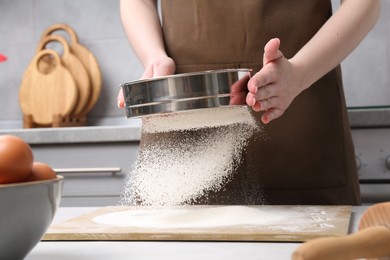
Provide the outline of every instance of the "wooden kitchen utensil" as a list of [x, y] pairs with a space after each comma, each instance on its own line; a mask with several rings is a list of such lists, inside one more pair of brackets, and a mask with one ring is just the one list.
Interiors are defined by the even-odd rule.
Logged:
[[98, 100], [101, 90], [102, 78], [98, 63], [96, 59], [92, 53], [85, 47], [79, 43], [77, 34], [70, 26], [63, 24], [54, 24], [45, 30], [42, 36], [42, 39], [47, 36], [58, 30], [62, 30], [68, 33], [71, 40], [69, 44], [71, 53], [72, 53], [79, 59], [86, 69], [89, 75], [92, 89], [90, 98], [88, 103], [84, 110], [80, 114], [80, 116], [86, 116], [89, 111], [91, 110]]
[[[193, 206], [155, 208], [151, 207], [124, 207], [114, 206], [101, 208], [87, 214], [52, 225], [42, 240], [149, 240], [222, 241], [304, 241], [314, 238], [328, 236], [339, 236], [347, 234], [351, 211], [351, 206], [264, 206]], [[150, 224], [131, 226], [121, 226], [121, 221], [114, 218], [112, 224], [101, 224], [93, 220], [97, 217], [102, 217], [115, 213], [130, 213], [136, 218], [143, 220], [151, 220]], [[237, 211], [237, 223], [226, 225], [217, 225], [229, 216], [216, 212], [217, 207], [221, 207], [230, 212]], [[257, 220], [253, 223], [242, 221], [244, 217], [241, 212], [249, 209], [251, 213], [251, 220]], [[192, 227], [190, 226], [198, 221], [202, 222], [200, 226]], [[179, 213], [170, 218], [169, 214], [178, 210]], [[192, 223], [188, 227], [186, 223]]]
[[[78, 90], [71, 74], [62, 64], [59, 56], [54, 50], [42, 50], [35, 56], [24, 74], [19, 92], [19, 102], [24, 115], [24, 121], [25, 127], [33, 127], [33, 125], [44, 126], [48, 126], [52, 125], [56, 118], [68, 116], [70, 114], [74, 111], [78, 96]], [[39, 70], [38, 63], [47, 55], [51, 56], [55, 63], [55, 67], [49, 72], [43, 72]]]
[[303, 244], [296, 249], [292, 256], [293, 260], [326, 260], [330, 259], [335, 260], [346, 260], [362, 258], [371, 258], [375, 259], [385, 257], [390, 257], [390, 202], [386, 202], [373, 205], [364, 212], [359, 224], [359, 232], [347, 236], [335, 238], [321, 238], [309, 241]]
[[[78, 89], [78, 100], [74, 111], [70, 115], [71, 118], [80, 118], [82, 114], [85, 110], [89, 102], [91, 94], [91, 89], [89, 76], [84, 66], [78, 58], [70, 52], [70, 49], [67, 42], [63, 37], [56, 35], [50, 35], [43, 38], [38, 45], [37, 52], [44, 50], [46, 45], [51, 42], [57, 42], [61, 44], [63, 48], [63, 54], [61, 58], [64, 66], [68, 69], [72, 76], [75, 82]], [[48, 59], [45, 59], [44, 62], [40, 62], [41, 66], [39, 66], [40, 71], [50, 71], [52, 64], [52, 60]]]

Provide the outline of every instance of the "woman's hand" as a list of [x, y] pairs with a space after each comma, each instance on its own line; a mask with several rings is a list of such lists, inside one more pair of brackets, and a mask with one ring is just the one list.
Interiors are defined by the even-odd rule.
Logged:
[[252, 107], [254, 111], [265, 111], [261, 118], [262, 122], [266, 124], [273, 120], [282, 116], [294, 99], [304, 88], [301, 83], [301, 76], [299, 72], [290, 61], [285, 58], [279, 49], [280, 43], [280, 39], [271, 39], [266, 45], [264, 49], [263, 68], [251, 78], [248, 84], [248, 88], [249, 92], [246, 99], [247, 104]]
[[[120, 7], [122, 23], [127, 37], [136, 55], [145, 69], [142, 78], [151, 78], [161, 76], [170, 75], [175, 72], [175, 62], [166, 54], [160, 20], [158, 12], [158, 5], [157, 0], [131, 1], [124, 0], [120, 0]], [[121, 90], [120, 89], [117, 99], [119, 109], [124, 107], [124, 98]]]
[[247, 105], [252, 106], [255, 111], [265, 111], [262, 117], [262, 122], [267, 123], [281, 116], [286, 110], [296, 96], [342, 62], [361, 41], [374, 25], [379, 17], [380, 11], [380, 0], [374, 0], [370, 1], [364, 0], [342, 0], [340, 6], [321, 28], [291, 59], [287, 60], [279, 50], [280, 41], [277, 39], [270, 40], [265, 47], [263, 68], [248, 82], [248, 89], [250, 92], [247, 96]]
[[[146, 67], [143, 74], [141, 78], [144, 79], [148, 78], [152, 78], [161, 76], [165, 76], [174, 74], [176, 69], [175, 62], [170, 58], [166, 56], [165, 55], [164, 57], [157, 59], [153, 62], [152, 62], [147, 66]], [[122, 88], [120, 88], [117, 98], [117, 103], [119, 108], [124, 108], [125, 104], [124, 103], [124, 98]]]
[[167, 57], [163, 57], [159, 59], [146, 66], [145, 70], [141, 78], [143, 79], [148, 78], [152, 78], [161, 76], [165, 76], [174, 74], [176, 68], [175, 63], [172, 58]]

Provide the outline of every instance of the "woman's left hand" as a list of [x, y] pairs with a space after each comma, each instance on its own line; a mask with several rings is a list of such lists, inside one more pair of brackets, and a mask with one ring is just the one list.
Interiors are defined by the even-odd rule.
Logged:
[[294, 99], [304, 88], [301, 83], [301, 75], [291, 62], [283, 56], [282, 52], [279, 49], [280, 43], [280, 39], [271, 39], [266, 45], [264, 49], [263, 68], [250, 79], [248, 83], [248, 88], [249, 92], [246, 99], [247, 104], [252, 107], [254, 111], [265, 111], [261, 118], [262, 122], [266, 124], [273, 120], [282, 116]]

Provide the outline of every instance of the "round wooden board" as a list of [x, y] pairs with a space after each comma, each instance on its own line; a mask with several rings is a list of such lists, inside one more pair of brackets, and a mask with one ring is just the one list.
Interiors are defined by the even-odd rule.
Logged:
[[51, 34], [56, 31], [61, 30], [65, 31], [70, 35], [71, 41], [69, 44], [71, 53], [73, 53], [81, 62], [84, 66], [88, 73], [90, 79], [91, 89], [91, 93], [89, 101], [84, 110], [80, 113], [80, 117], [86, 116], [89, 111], [91, 110], [98, 100], [100, 95], [102, 82], [102, 78], [98, 63], [96, 59], [92, 53], [85, 47], [79, 43], [77, 34], [71, 27], [65, 24], [54, 24], [45, 30], [41, 38], [43, 38]]
[[70, 46], [72, 51], [80, 60], [85, 67], [89, 72], [91, 83], [92, 91], [90, 99], [88, 104], [82, 114], [85, 116], [94, 106], [98, 100], [101, 92], [101, 88], [102, 80], [101, 73], [97, 62], [93, 54], [90, 52], [83, 46], [77, 43], [72, 42]]
[[[61, 64], [61, 61], [57, 53], [51, 50], [43, 50], [35, 56], [27, 69], [23, 77], [19, 93], [19, 100], [21, 108], [24, 114], [32, 116], [34, 123], [42, 125], [51, 125], [53, 122], [53, 117], [56, 115], [67, 116], [74, 110], [78, 97], [78, 90], [70, 72]], [[45, 55], [49, 55], [55, 59], [55, 66], [50, 73], [46, 74], [40, 72], [37, 65], [39, 62]]]
[[[84, 66], [78, 58], [74, 55], [71, 52], [67, 42], [63, 37], [56, 35], [49, 35], [42, 39], [37, 50], [39, 51], [44, 50], [46, 45], [50, 42], [57, 42], [61, 44], [63, 48], [64, 52], [62, 58], [63, 65], [68, 69], [72, 76], [75, 82], [78, 89], [78, 101], [76, 105], [75, 109], [70, 116], [77, 118], [84, 113], [86, 108], [89, 103], [92, 92], [91, 90], [90, 79], [87, 71]], [[45, 59], [45, 63], [49, 63], [53, 62], [53, 60]], [[45, 64], [45, 67], [50, 67], [54, 65], [49, 64]]]

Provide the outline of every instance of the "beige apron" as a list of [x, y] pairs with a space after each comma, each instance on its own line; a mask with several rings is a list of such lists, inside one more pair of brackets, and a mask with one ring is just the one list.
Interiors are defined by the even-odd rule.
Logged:
[[[341, 72], [339, 67], [326, 75], [295, 99], [283, 116], [263, 127], [266, 138], [252, 137], [243, 155], [243, 162], [234, 174], [234, 179], [219, 192], [211, 192], [195, 203], [204, 204], [348, 204], [355, 205], [360, 203], [359, 188], [354, 154], [341, 79]], [[260, 69], [264, 45], [272, 38], [277, 37], [281, 39], [281, 50], [287, 58], [291, 57], [312, 37], [331, 15], [331, 1], [321, 0], [301, 0], [297, 1], [285, 0], [215, 0], [211, 1], [199, 0], [162, 0], [163, 29], [167, 52], [176, 61], [178, 73], [226, 68], [252, 68], [256, 72]], [[143, 135], [140, 149], [154, 138]], [[253, 113], [259, 121], [261, 113]]]

